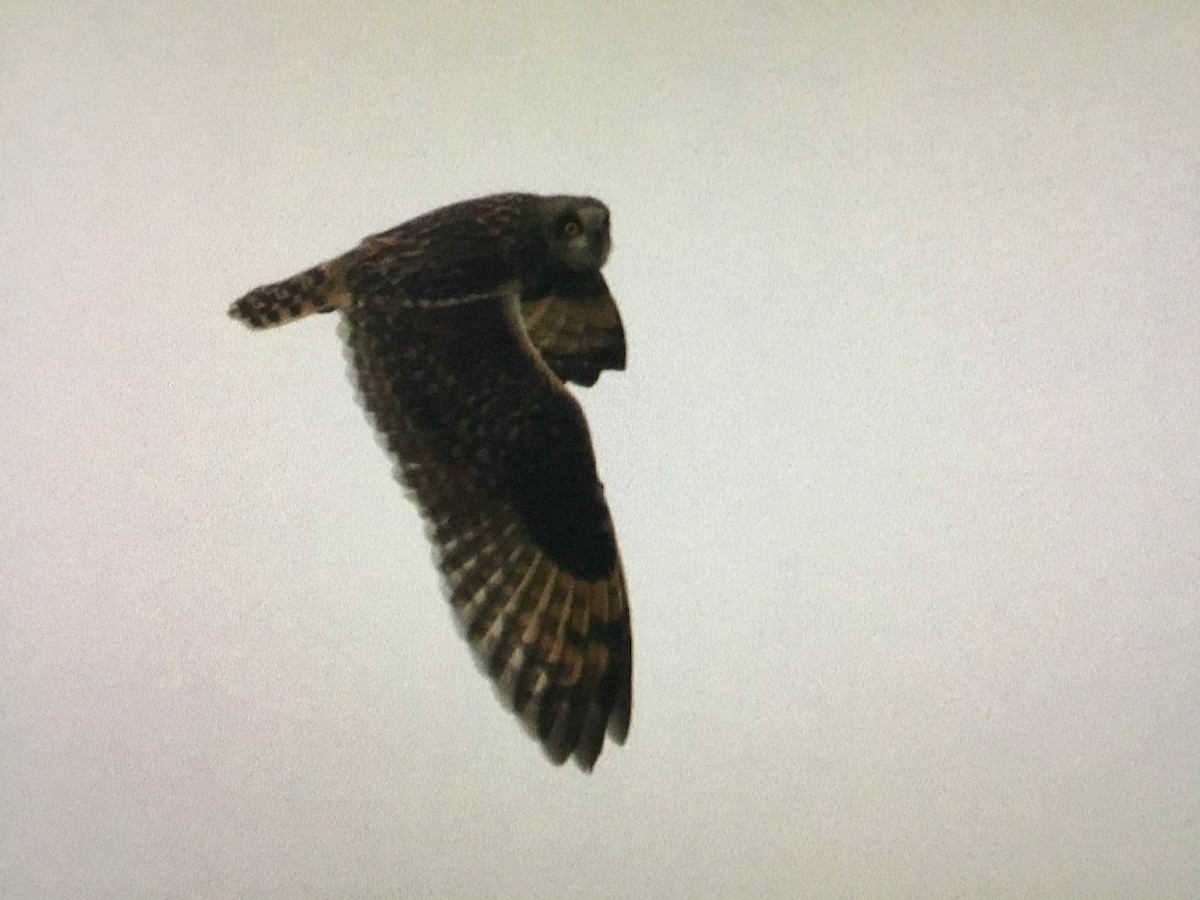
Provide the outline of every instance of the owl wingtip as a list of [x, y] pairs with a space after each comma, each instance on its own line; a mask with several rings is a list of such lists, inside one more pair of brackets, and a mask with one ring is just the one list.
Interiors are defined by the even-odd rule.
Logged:
[[227, 309], [226, 313], [228, 317], [243, 324], [247, 327], [251, 328], [255, 327], [255, 323], [247, 317], [242, 300], [233, 302]]

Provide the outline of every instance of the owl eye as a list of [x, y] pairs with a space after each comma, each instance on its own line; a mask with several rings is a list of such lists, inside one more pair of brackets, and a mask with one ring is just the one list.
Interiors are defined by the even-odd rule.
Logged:
[[568, 239], [578, 236], [582, 231], [582, 227], [578, 221], [569, 221], [564, 224], [562, 231], [563, 236]]

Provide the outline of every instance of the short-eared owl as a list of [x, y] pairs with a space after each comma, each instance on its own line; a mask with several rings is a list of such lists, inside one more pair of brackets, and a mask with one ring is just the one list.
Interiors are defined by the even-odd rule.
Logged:
[[603, 370], [625, 368], [625, 341], [619, 314], [600, 270], [610, 253], [609, 212], [603, 203], [587, 197], [500, 194], [450, 205], [363, 240], [355, 250], [285, 280], [253, 290], [230, 307], [228, 314], [254, 328], [277, 326], [314, 312], [340, 311], [350, 369], [364, 407], [395, 458], [396, 474], [423, 513], [460, 627], [503, 698], [557, 764], [572, 756], [583, 770], [591, 770], [608, 735], [619, 744], [627, 737], [631, 707], [632, 645], [626, 589], [614, 531], [581, 408], [563, 382], [593, 385]]

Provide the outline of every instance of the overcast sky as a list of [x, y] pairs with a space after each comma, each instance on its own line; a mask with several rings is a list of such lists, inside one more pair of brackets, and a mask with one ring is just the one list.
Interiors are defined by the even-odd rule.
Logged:
[[[349, 897], [1197, 897], [1200, 880], [1200, 5], [1183, 3], [1038, 4], [629, 3], [370, 3], [5, 3], [0, 19], [0, 896], [17, 898]], [[453, 626], [421, 527], [352, 395], [332, 315], [254, 334], [224, 316], [236, 296], [349, 248], [361, 237], [452, 200], [511, 189], [595, 194], [613, 208], [615, 250], [606, 271], [629, 332], [629, 369], [582, 393], [627, 569], [635, 631], [634, 718], [627, 746], [607, 748], [592, 776], [550, 765], [495, 698]]]

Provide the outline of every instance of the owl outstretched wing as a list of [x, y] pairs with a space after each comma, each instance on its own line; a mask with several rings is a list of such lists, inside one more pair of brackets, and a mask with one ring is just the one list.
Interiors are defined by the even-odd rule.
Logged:
[[[417, 307], [393, 303], [394, 290], [386, 284], [372, 286], [369, 278], [354, 285], [355, 301], [344, 307], [343, 338], [361, 402], [395, 458], [397, 475], [421, 510], [462, 631], [504, 700], [556, 763], [573, 757], [582, 769], [591, 770], [607, 735], [620, 744], [627, 735], [631, 708], [632, 643], [624, 578], [609, 512], [597, 474], [587, 426], [579, 406], [555, 376], [554, 355], [542, 361], [531, 343], [537, 324], [526, 337], [516, 288], [468, 302]], [[610, 351], [597, 350], [564, 372], [593, 380]], [[560, 328], [541, 331], [563, 346]]]
[[[448, 205], [361, 240], [355, 249], [282, 281], [257, 287], [229, 306], [229, 315], [255, 329], [272, 328], [314, 313], [324, 313], [344, 308], [353, 301], [357, 289], [388, 294], [394, 303], [412, 306], [454, 305], [482, 296], [513, 275], [508, 257], [514, 248], [504, 237], [526, 213], [526, 195], [504, 194]], [[436, 246], [437, 266], [428, 265], [432, 247]]]

